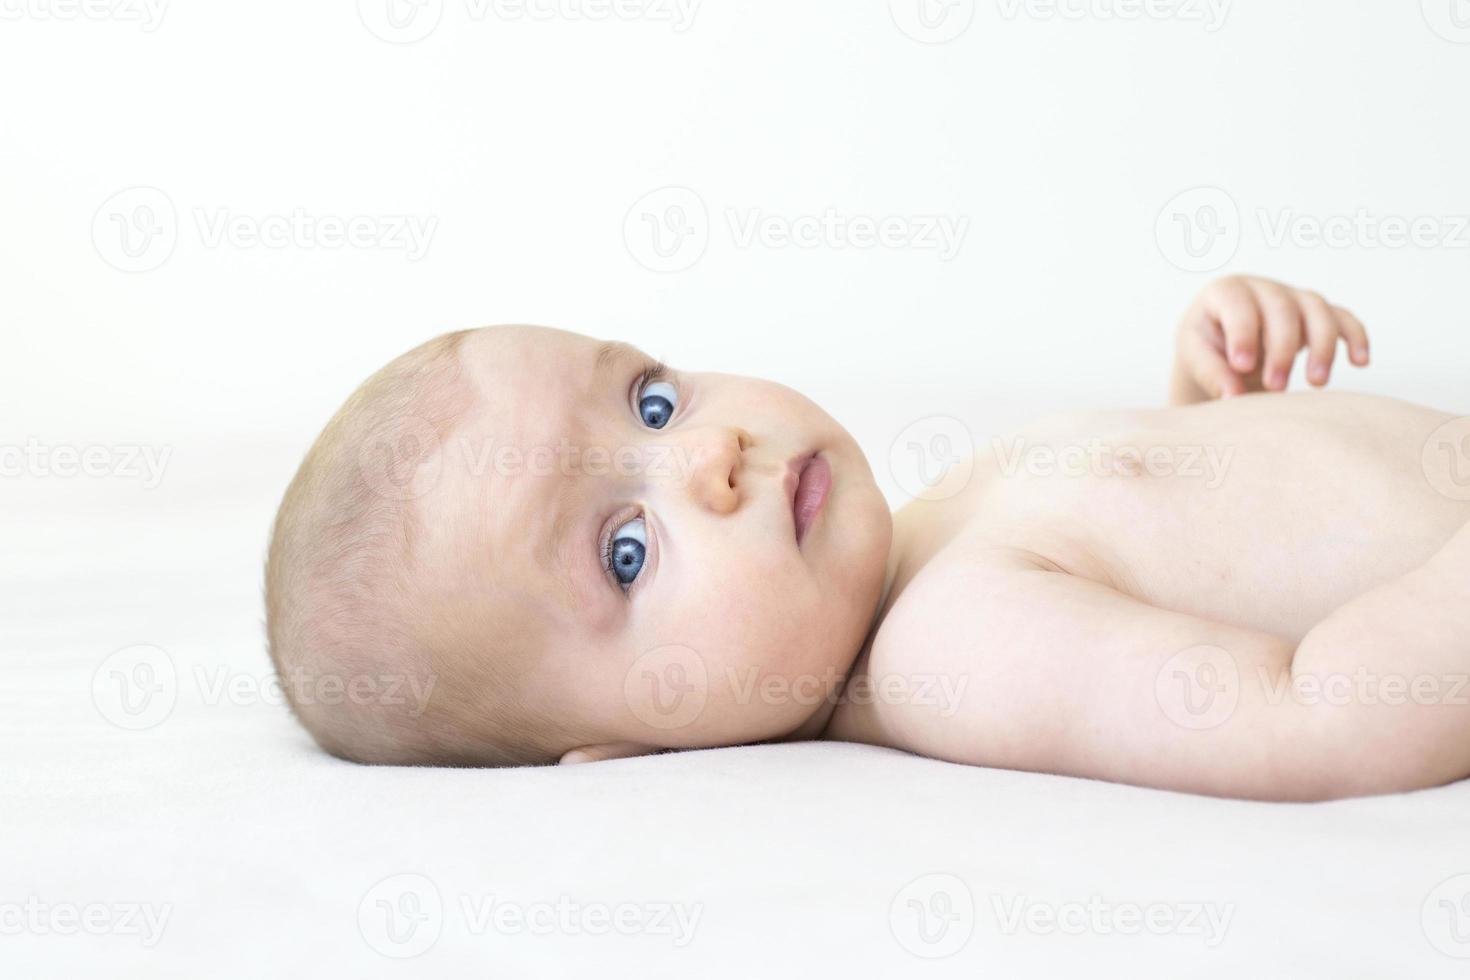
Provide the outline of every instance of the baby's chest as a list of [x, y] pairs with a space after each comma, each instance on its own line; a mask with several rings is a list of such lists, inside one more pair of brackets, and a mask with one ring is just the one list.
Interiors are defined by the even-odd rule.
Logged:
[[[997, 570], [1023, 565], [1069, 573], [1153, 606], [1286, 637], [1298, 637], [1345, 601], [1425, 560], [1465, 518], [1462, 513], [1423, 505], [1416, 487], [1401, 487], [1382, 467], [1340, 458], [1335, 472], [1351, 469], [1353, 477], [1340, 486], [1316, 470], [1259, 448], [1201, 455], [1198, 468], [1183, 458], [1173, 461], [1177, 472], [1158, 472], [1162, 461], [1133, 466], [1078, 465], [1075, 470], [980, 470], [966, 491], [942, 502], [916, 501], [896, 521], [897, 546], [909, 549], [902, 602], [913, 610], [910, 622], [926, 622], [942, 634], [986, 628], [982, 620], [1008, 630], [1012, 607], [995, 596]], [[1397, 538], [1383, 535], [1386, 523], [1402, 529]]]

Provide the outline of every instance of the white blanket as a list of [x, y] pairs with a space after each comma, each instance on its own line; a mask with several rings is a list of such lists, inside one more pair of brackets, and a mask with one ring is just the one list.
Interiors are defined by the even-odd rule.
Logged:
[[[1019, 977], [1098, 976], [1463, 977], [1470, 962], [1470, 883], [1470, 784], [1396, 797], [1304, 806], [1222, 801], [1056, 777], [961, 767], [863, 746], [814, 744], [736, 748], [575, 767], [492, 771], [359, 767], [326, 757], [258, 685], [266, 663], [248, 634], [212, 646], [185, 635], [229, 616], [209, 607], [166, 628], [175, 646], [149, 680], [160, 702], [129, 717], [95, 673], [108, 654], [57, 649], [11, 654], [4, 687], [0, 974], [5, 977], [398, 976], [556, 977], [853, 976]], [[110, 608], [188, 584], [143, 579], [76, 584], [66, 603], [105, 622]]]

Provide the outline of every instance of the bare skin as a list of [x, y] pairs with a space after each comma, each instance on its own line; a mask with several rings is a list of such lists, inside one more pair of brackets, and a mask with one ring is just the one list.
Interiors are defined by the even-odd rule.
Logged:
[[[1365, 394], [1284, 394], [1297, 358], [1310, 385], [1326, 385], [1335, 365], [1369, 363], [1368, 337], [1358, 318], [1313, 293], [1239, 276], [1206, 287], [1181, 320], [1169, 408], [1059, 416], [987, 445], [932, 494], [890, 515], [855, 441], [814, 404], [780, 385], [717, 374], [669, 372], [650, 382], [644, 354], [554, 330], [494, 327], [465, 342], [462, 364], [480, 398], [447, 446], [439, 488], [423, 501], [422, 555], [438, 622], [484, 622], [484, 641], [462, 651], [470, 665], [493, 657], [521, 680], [515, 695], [538, 715], [574, 723], [554, 753], [569, 764], [680, 749], [816, 737], [873, 743], [961, 763], [1065, 774], [1199, 793], [1277, 800], [1313, 800], [1433, 787], [1470, 774], [1470, 419]], [[818, 457], [830, 466], [830, 496], [804, 531], [796, 519], [804, 462]], [[485, 464], [504, 448], [535, 454], [567, 445], [578, 451], [556, 470]], [[593, 449], [680, 465], [591, 466]], [[446, 681], [475, 709], [476, 681], [445, 660]], [[634, 559], [615, 576], [605, 545], [614, 540]]]
[[[854, 669], [851, 685], [906, 677], [897, 697], [848, 698], [832, 717], [826, 737], [891, 746], [955, 762], [1082, 776], [1199, 793], [1279, 800], [1312, 800], [1437, 786], [1470, 775], [1470, 524], [1470, 474], [1452, 452], [1426, 454], [1425, 447], [1455, 417], [1395, 400], [1352, 394], [1278, 394], [1298, 349], [1308, 348], [1308, 379], [1325, 384], [1339, 337], [1359, 366], [1367, 361], [1366, 337], [1352, 315], [1263, 280], [1227, 280], [1185, 316], [1171, 407], [1152, 411], [1083, 413], [1047, 421], [980, 450], [967, 483], [943, 500], [915, 500], [896, 514], [888, 577], [877, 623]], [[915, 678], [943, 678], [954, 696], [940, 701], [904, 696], [923, 687]], [[1255, 301], [1255, 321], [1243, 311], [1242, 292]]]

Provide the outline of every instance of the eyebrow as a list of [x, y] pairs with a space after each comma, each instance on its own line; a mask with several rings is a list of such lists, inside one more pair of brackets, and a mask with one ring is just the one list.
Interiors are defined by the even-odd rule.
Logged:
[[599, 346], [594, 363], [595, 370], [600, 374], [604, 372], [623, 358], [640, 356], [640, 352], [633, 345], [620, 341], [608, 341]]

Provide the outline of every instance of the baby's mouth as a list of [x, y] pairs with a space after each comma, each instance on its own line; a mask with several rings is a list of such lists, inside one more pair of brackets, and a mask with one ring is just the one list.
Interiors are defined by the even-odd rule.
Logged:
[[831, 488], [832, 480], [830, 467], [826, 459], [819, 454], [814, 453], [808, 456], [796, 459], [789, 464], [787, 481], [790, 492], [796, 541], [799, 546], [823, 509]]

